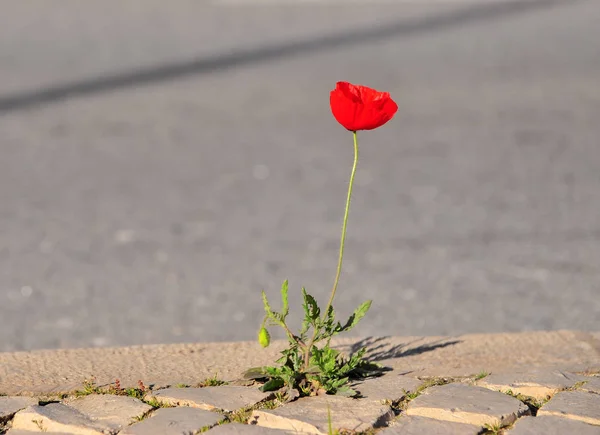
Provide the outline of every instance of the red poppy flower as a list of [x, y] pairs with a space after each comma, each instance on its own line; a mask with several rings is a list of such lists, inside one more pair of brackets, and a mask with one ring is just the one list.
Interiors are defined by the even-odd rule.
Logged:
[[381, 126], [392, 119], [398, 108], [397, 104], [392, 100], [388, 92], [380, 92], [366, 86], [356, 85], [346, 82], [337, 82], [336, 87], [330, 94], [330, 104], [333, 115], [338, 122], [347, 129], [351, 131], [364, 130], [371, 130]]

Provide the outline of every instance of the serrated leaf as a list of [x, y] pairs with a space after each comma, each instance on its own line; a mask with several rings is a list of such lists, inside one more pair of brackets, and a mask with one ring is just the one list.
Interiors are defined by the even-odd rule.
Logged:
[[315, 337], [315, 343], [319, 342], [326, 339], [328, 347], [329, 342], [333, 336], [339, 333], [343, 329], [339, 322], [335, 323], [335, 311], [332, 305], [328, 310], [323, 319], [318, 322], [316, 326], [319, 331]]
[[302, 291], [304, 299], [305, 313], [310, 320], [311, 320], [313, 324], [319, 319], [320, 315], [320, 309], [315, 298], [307, 293], [303, 287]]
[[360, 305], [349, 318], [345, 325], [342, 327], [340, 332], [349, 330], [356, 326], [361, 319], [365, 316], [371, 305], [372, 301], [370, 300]]
[[258, 389], [263, 392], [273, 391], [278, 389], [284, 386], [284, 381], [281, 379], [271, 379], [264, 384]]
[[324, 319], [323, 326], [325, 331], [323, 335], [323, 338], [331, 336], [335, 334], [337, 328], [335, 324], [335, 312], [333, 306], [329, 306], [329, 308], [326, 314]]
[[310, 311], [309, 312], [309, 307], [307, 303], [307, 293], [304, 287], [303, 287], [301, 291], [302, 291], [303, 300], [303, 304], [302, 304], [305, 314], [305, 318], [309, 317]]
[[267, 299], [266, 293], [265, 293], [263, 289], [262, 293], [262, 297], [263, 301], [264, 309], [268, 316], [272, 314], [272, 311], [269, 303]]
[[289, 314], [289, 310], [288, 291], [288, 280], [285, 280], [282, 285], [281, 289], [282, 307], [282, 314], [283, 320]]
[[325, 317], [326, 319], [326, 324], [329, 325], [333, 325], [335, 318], [335, 313], [334, 309], [332, 305], [330, 305]]

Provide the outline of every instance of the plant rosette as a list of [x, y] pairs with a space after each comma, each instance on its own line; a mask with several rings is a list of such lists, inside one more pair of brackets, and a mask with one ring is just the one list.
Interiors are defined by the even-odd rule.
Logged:
[[304, 317], [299, 334], [294, 334], [287, 325], [286, 320], [289, 313], [288, 292], [288, 280], [284, 281], [281, 290], [281, 311], [273, 310], [263, 290], [262, 294], [265, 316], [258, 333], [258, 341], [263, 348], [270, 345], [270, 336], [267, 327], [280, 326], [285, 332], [290, 345], [281, 352], [282, 356], [276, 362], [280, 365], [251, 368], [243, 374], [245, 378], [263, 382], [261, 391], [283, 390], [288, 401], [300, 397], [327, 393], [354, 397], [359, 393], [350, 387], [350, 381], [381, 374], [381, 366], [364, 359], [366, 347], [347, 357], [330, 346], [331, 338], [338, 334], [353, 329], [369, 310], [372, 301], [363, 302], [343, 324], [336, 320], [333, 305], [342, 269], [348, 217], [359, 153], [357, 130], [372, 130], [383, 125], [393, 118], [398, 108], [388, 92], [380, 92], [371, 88], [346, 82], [338, 82], [335, 89], [330, 92], [330, 105], [333, 116], [339, 123], [353, 134], [354, 150], [354, 160], [351, 172], [342, 227], [338, 263], [334, 282], [326, 308], [322, 312], [315, 298], [302, 289]]

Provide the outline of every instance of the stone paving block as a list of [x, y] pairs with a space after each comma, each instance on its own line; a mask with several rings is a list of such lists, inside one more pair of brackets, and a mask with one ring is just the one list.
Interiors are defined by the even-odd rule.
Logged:
[[518, 420], [512, 429], [508, 431], [506, 435], [572, 435], [600, 435], [600, 427], [581, 422], [560, 417], [550, 416], [538, 416], [536, 417], [527, 416]]
[[430, 387], [410, 403], [406, 411], [407, 415], [427, 417], [447, 421], [471, 424], [481, 426], [498, 424], [505, 426], [512, 424], [519, 417], [530, 413], [529, 408], [522, 402], [508, 395], [481, 387], [458, 384], [449, 384], [447, 385]]
[[141, 417], [150, 411], [152, 407], [138, 399], [132, 397], [103, 394], [102, 395], [92, 394], [64, 403], [85, 415], [92, 420], [102, 422], [113, 428], [119, 429], [135, 422], [135, 419]]
[[208, 431], [209, 435], [254, 435], [262, 434], [269, 435], [282, 435], [295, 434], [295, 432], [267, 428], [249, 424], [232, 423], [230, 424], [218, 425]]
[[557, 394], [538, 411], [538, 416], [551, 415], [558, 416], [587, 423], [600, 426], [600, 395], [594, 393], [583, 391], [564, 391]]
[[359, 391], [363, 397], [367, 399], [383, 401], [384, 400], [389, 400], [393, 402], [398, 402], [405, 396], [405, 392], [411, 392], [416, 390], [424, 382], [420, 380], [412, 377], [401, 375], [387, 374], [383, 376], [366, 380], [362, 382], [354, 384], [352, 388]]
[[402, 416], [391, 426], [378, 433], [380, 435], [478, 435], [481, 431], [481, 426], [468, 424], [436, 420], [431, 418], [412, 416]]
[[31, 406], [16, 413], [12, 422], [13, 428], [27, 430], [35, 432], [65, 432], [75, 435], [102, 435], [106, 433], [115, 433], [116, 431], [106, 424], [94, 421], [78, 411], [66, 405], [59, 403], [52, 403], [45, 406]]
[[208, 410], [220, 409], [226, 411], [233, 411], [242, 408], [252, 406], [263, 400], [273, 397], [273, 393], [263, 393], [256, 387], [230, 386], [219, 386], [217, 387], [189, 388], [169, 388], [155, 391], [146, 396], [146, 400], [150, 398], [154, 398], [161, 403], [178, 406], [188, 406]]
[[600, 394], [600, 377], [596, 376], [592, 377], [586, 377], [585, 380], [586, 381], [584, 385], [579, 388], [579, 390], [584, 391]]
[[0, 396], [0, 422], [4, 422], [11, 418], [17, 412], [29, 406], [37, 405], [39, 403], [37, 399], [28, 397], [22, 397]]
[[157, 410], [147, 418], [124, 429], [118, 435], [186, 435], [191, 433], [195, 433], [204, 427], [216, 425], [219, 421], [223, 420], [223, 416], [218, 413], [190, 407], [182, 407], [178, 408], [162, 408]]
[[391, 420], [395, 416], [390, 407], [374, 400], [357, 399], [329, 395], [323, 396], [304, 398], [272, 410], [257, 410], [253, 411], [250, 422], [263, 427], [316, 434], [327, 434], [328, 426], [328, 405], [330, 408], [332, 422], [334, 429], [341, 429], [361, 431], [380, 426]]
[[505, 392], [509, 390], [515, 393], [519, 393], [540, 400], [545, 400], [562, 390], [572, 387], [586, 378], [583, 376], [556, 370], [551, 370], [538, 369], [525, 372], [517, 372], [493, 373], [475, 383], [478, 385], [496, 391], [500, 391]]

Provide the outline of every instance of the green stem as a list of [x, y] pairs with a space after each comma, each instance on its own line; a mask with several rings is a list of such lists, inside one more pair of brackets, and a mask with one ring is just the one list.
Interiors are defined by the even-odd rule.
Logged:
[[291, 332], [291, 331], [285, 322], [280, 323], [280, 324], [286, 332], [288, 336], [289, 339], [295, 341], [298, 345], [304, 349], [306, 349], [307, 345], [301, 340], [302, 339]]
[[[333, 303], [341, 274], [345, 242], [348, 217], [352, 192], [359, 154], [357, 135], [356, 131], [353, 131], [354, 147], [354, 160], [350, 178], [342, 227], [342, 231], [340, 245], [339, 256], [336, 274], [330, 297], [326, 308], [323, 314], [325, 318]], [[305, 350], [305, 359], [304, 364], [306, 369], [308, 368], [310, 360], [310, 351], [311, 349], [318, 331], [315, 328], [312, 338], [308, 343]]]
[[358, 144], [356, 131], [353, 132], [354, 144], [354, 161], [351, 173], [348, 190], [345, 211], [343, 221], [339, 255], [337, 270], [332, 290], [328, 304], [324, 312], [325, 316], [332, 305], [337, 289], [341, 273], [346, 235], [346, 231], [349, 212], [350, 204], [354, 181], [358, 160]]

